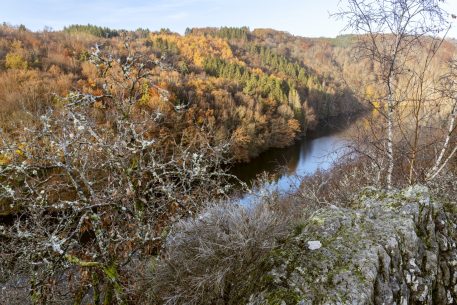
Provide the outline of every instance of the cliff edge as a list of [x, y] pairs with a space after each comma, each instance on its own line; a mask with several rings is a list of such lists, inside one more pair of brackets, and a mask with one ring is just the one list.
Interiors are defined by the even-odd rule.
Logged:
[[279, 247], [269, 254], [265, 262], [268, 271], [262, 275], [258, 282], [258, 288], [249, 298], [249, 305], [260, 304], [398, 304], [457, 304], [457, 253], [456, 244], [457, 204], [453, 202], [439, 202], [431, 197], [427, 188], [423, 186], [414, 186], [404, 190], [390, 193], [372, 189], [366, 189], [354, 200], [351, 208], [331, 207], [319, 210], [309, 219], [296, 228], [295, 232]]

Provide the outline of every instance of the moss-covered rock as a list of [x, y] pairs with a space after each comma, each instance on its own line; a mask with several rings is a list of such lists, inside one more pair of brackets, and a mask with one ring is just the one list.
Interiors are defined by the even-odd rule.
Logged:
[[[330, 207], [318, 211], [309, 219], [296, 228], [292, 234], [282, 246], [271, 252], [267, 259], [271, 268], [260, 280], [261, 288], [250, 296], [249, 304], [413, 304], [453, 304], [457, 302], [457, 262], [456, 237], [456, 203], [438, 203], [431, 199], [427, 187], [415, 186], [402, 191], [389, 193], [370, 189], [362, 191], [351, 208]], [[310, 241], [320, 242], [320, 247], [310, 247]]]

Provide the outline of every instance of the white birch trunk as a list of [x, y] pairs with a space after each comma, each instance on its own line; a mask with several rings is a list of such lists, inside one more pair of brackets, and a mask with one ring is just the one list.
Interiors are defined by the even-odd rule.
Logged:
[[388, 108], [387, 115], [387, 151], [388, 163], [387, 174], [386, 178], [387, 188], [390, 190], [392, 187], [392, 178], [394, 167], [394, 163], [393, 140], [393, 109], [394, 111], [393, 103], [393, 99], [391, 94], [389, 94]]
[[449, 123], [448, 132], [442, 148], [438, 157], [436, 160], [434, 165], [430, 171], [426, 174], [426, 180], [431, 180], [435, 178], [444, 167], [450, 159], [455, 154], [457, 150], [457, 146], [453, 148], [448, 157], [443, 161], [443, 157], [449, 148], [451, 136], [453, 131], [455, 127], [455, 122], [457, 114], [457, 99], [456, 97], [449, 119]]

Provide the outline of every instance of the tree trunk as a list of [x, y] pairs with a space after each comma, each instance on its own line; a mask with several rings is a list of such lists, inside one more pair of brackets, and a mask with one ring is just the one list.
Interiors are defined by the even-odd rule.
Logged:
[[390, 190], [392, 187], [392, 178], [394, 166], [394, 162], [393, 141], [393, 117], [394, 105], [392, 93], [389, 93], [388, 101], [387, 118], [387, 149], [388, 165], [386, 181], [387, 187]]
[[435, 178], [444, 167], [453, 155], [457, 150], [457, 146], [451, 151], [448, 157], [444, 161], [442, 160], [445, 154], [449, 147], [451, 137], [453, 132], [455, 128], [455, 122], [457, 114], [457, 99], [456, 97], [449, 119], [449, 126], [448, 133], [444, 142], [443, 146], [437, 159], [432, 169], [427, 174], [426, 180], [431, 180]]

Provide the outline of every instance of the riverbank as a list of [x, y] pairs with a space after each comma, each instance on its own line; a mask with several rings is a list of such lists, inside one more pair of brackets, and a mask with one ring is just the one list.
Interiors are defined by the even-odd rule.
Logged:
[[272, 148], [265, 151], [255, 158], [248, 162], [237, 163], [232, 167], [230, 172], [236, 176], [242, 181], [248, 184], [260, 173], [265, 172], [269, 174], [273, 174], [277, 173], [278, 168], [282, 168], [286, 167], [290, 169], [290, 173], [294, 172], [297, 168], [298, 162], [301, 156], [303, 156], [310, 147], [313, 141], [320, 138], [338, 136], [365, 115], [365, 113], [361, 113], [357, 115], [333, 117], [318, 124], [315, 129], [306, 131], [308, 132], [297, 140], [294, 144], [284, 148]]
[[[348, 153], [348, 145], [350, 141], [345, 133], [350, 127], [363, 117], [363, 115], [356, 116], [347, 116], [337, 117], [323, 122], [293, 145], [282, 149], [270, 149], [249, 162], [241, 164], [237, 164], [231, 169], [231, 173], [236, 176], [249, 187], [254, 187], [253, 193], [238, 194], [237, 196], [242, 204], [248, 204], [253, 201], [263, 192], [272, 192], [276, 191], [281, 194], [287, 194], [296, 190], [299, 186], [303, 177], [312, 175], [318, 171], [326, 171], [332, 168], [333, 164], [341, 158], [344, 154]], [[261, 181], [261, 185], [253, 185], [254, 181], [261, 175], [268, 178]]]

